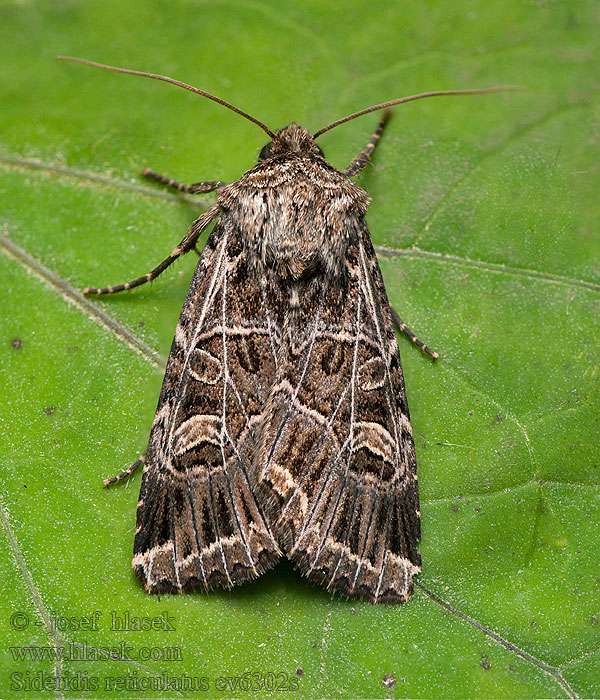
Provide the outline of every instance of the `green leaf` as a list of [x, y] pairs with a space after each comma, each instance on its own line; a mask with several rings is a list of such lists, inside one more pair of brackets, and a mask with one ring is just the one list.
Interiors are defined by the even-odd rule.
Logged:
[[[5, 697], [158, 697], [430, 698], [597, 697], [600, 684], [599, 379], [600, 375], [599, 18], [596, 2], [411, 3], [237, 2], [34, 2], [3, 2], [0, 38], [7, 58], [2, 62], [0, 259], [1, 313], [0, 382], [1, 503], [0, 569], [5, 590], [0, 607], [0, 696]], [[235, 179], [252, 165], [266, 138], [255, 126], [221, 107], [168, 85], [53, 60], [60, 53], [173, 76], [229, 100], [275, 129], [295, 119], [314, 131], [339, 117], [380, 101], [427, 90], [523, 84], [530, 92], [434, 99], [398, 107], [373, 163], [358, 180], [373, 198], [368, 218], [392, 303], [406, 322], [442, 356], [435, 363], [399, 337], [420, 467], [423, 573], [408, 603], [385, 607], [341, 600], [305, 582], [286, 563], [238, 591], [149, 598], [140, 588], [130, 568], [139, 477], [107, 491], [100, 481], [132, 463], [146, 444], [171, 339], [195, 262], [192, 255], [163, 274], [150, 288], [88, 302], [77, 291], [84, 286], [124, 282], [143, 274], [169, 253], [211, 197], [177, 198], [143, 182], [138, 174], [145, 165], [185, 182]], [[342, 168], [365, 145], [378, 119], [371, 114], [324, 135], [320, 142], [331, 162]], [[155, 621], [151, 631], [122, 630], [125, 615]]]

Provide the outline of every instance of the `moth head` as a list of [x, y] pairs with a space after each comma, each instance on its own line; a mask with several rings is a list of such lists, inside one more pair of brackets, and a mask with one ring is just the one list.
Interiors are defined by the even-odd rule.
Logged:
[[293, 123], [276, 132], [274, 138], [262, 148], [258, 158], [259, 162], [278, 156], [295, 154], [301, 156], [310, 157], [319, 156], [323, 157], [323, 153], [311, 134], [297, 123]]

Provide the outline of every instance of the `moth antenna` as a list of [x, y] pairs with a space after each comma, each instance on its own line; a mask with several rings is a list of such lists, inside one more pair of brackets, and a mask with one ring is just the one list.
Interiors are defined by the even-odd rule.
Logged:
[[497, 86], [492, 88], [458, 90], [436, 91], [422, 93], [393, 100], [379, 104], [373, 106], [359, 111], [338, 120], [317, 131], [313, 135], [314, 140], [324, 133], [346, 122], [371, 112], [393, 106], [399, 104], [424, 98], [448, 95], [464, 95], [481, 94], [506, 91], [520, 91], [528, 89], [520, 86]]
[[202, 90], [167, 76], [111, 66], [76, 57], [58, 56], [56, 60], [64, 60], [76, 62], [111, 71], [129, 74], [161, 80], [170, 83], [188, 90], [200, 95], [220, 104], [247, 119], [255, 124], [268, 134], [272, 140], [276, 135], [262, 122], [240, 109], [222, 99]]

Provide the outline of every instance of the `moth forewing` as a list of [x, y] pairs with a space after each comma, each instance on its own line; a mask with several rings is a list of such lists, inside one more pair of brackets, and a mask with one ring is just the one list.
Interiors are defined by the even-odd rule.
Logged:
[[273, 565], [281, 553], [254, 493], [250, 472], [255, 430], [274, 375], [274, 359], [265, 322], [266, 315], [261, 282], [249, 273], [247, 258], [242, 255], [243, 241], [239, 231], [234, 230], [227, 213], [223, 211], [200, 256], [175, 334], [146, 456], [139, 504], [133, 563], [136, 574], [151, 593], [166, 590], [177, 592], [195, 588], [230, 587], [255, 577]]

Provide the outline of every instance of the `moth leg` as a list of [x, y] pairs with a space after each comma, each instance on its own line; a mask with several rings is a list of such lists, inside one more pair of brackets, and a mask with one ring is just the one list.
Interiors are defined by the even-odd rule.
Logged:
[[389, 120], [392, 114], [392, 110], [386, 110], [376, 130], [364, 150], [360, 152], [342, 172], [349, 177], [357, 174], [364, 169], [369, 162], [372, 155], [385, 127]]
[[127, 478], [137, 470], [141, 465], [145, 463], [145, 457], [146, 453], [144, 451], [139, 457], [130, 467], [119, 474], [113, 477], [108, 478], [103, 480], [104, 487], [108, 487], [112, 484], [123, 480]]
[[119, 292], [139, 286], [154, 279], [160, 274], [178, 258], [188, 252], [195, 247], [198, 238], [211, 222], [220, 212], [220, 206], [216, 204], [211, 207], [192, 223], [185, 237], [174, 249], [171, 254], [149, 273], [128, 283], [102, 288], [87, 288], [83, 289], [83, 294], [94, 295], [100, 295]]
[[413, 331], [409, 329], [407, 325], [402, 320], [394, 309], [390, 307], [393, 320], [399, 331], [405, 333], [409, 339], [423, 351], [434, 359], [439, 358], [439, 354], [431, 349], [417, 337]]
[[146, 168], [141, 172], [142, 176], [152, 179], [162, 184], [164, 184], [181, 192], [193, 194], [200, 193], [207, 193], [227, 184], [227, 183], [220, 181], [205, 181], [194, 183], [189, 185], [178, 182], [168, 177], [162, 175], [150, 169]]

